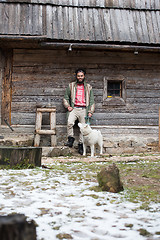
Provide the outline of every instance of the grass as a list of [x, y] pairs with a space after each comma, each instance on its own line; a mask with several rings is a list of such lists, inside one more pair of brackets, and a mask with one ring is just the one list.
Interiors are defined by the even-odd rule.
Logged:
[[[120, 193], [122, 197], [122, 201], [124, 199], [134, 203], [140, 203], [140, 209], [150, 210], [150, 203], [160, 203], [159, 191], [160, 193], [160, 188], [158, 184], [160, 177], [160, 160], [153, 161], [151, 160], [139, 160], [139, 161], [126, 163], [118, 162], [116, 164], [120, 171], [120, 176], [124, 186], [125, 191]], [[107, 167], [112, 162], [95, 162], [89, 163], [83, 162], [75, 163], [71, 162], [73, 163], [69, 163], [57, 164], [59, 165], [54, 167], [57, 169], [63, 171], [63, 173], [69, 173], [69, 179], [75, 181], [95, 181], [97, 177], [97, 173], [101, 170], [102, 167]], [[89, 188], [96, 192], [100, 191], [99, 185]], [[91, 197], [95, 197], [94, 193]]]
[[[140, 155], [139, 161], [133, 162], [117, 162], [116, 164], [119, 169], [121, 178], [124, 188], [123, 192], [119, 193], [122, 198], [128, 201], [135, 203], [140, 203], [140, 209], [150, 209], [150, 203], [160, 203], [160, 189], [159, 185], [160, 181], [160, 159], [155, 161], [149, 160], [142, 160]], [[45, 180], [50, 177], [50, 174], [55, 174], [62, 175], [62, 177], [67, 174], [69, 180], [78, 182], [75, 184], [80, 184], [85, 181], [86, 190], [88, 188], [95, 193], [101, 191], [98, 184], [94, 186], [89, 188], [88, 185], [89, 182], [97, 182], [97, 174], [101, 169], [102, 167], [106, 167], [112, 163], [111, 161], [107, 162], [93, 162], [89, 163], [85, 162], [64, 162], [54, 161], [50, 167], [50, 169], [46, 169], [36, 168], [29, 174], [36, 175], [36, 172], [43, 171], [43, 175], [40, 183], [45, 183]], [[27, 169], [32, 166], [28, 166], [28, 161], [24, 161], [21, 166], [14, 167], [14, 169], [20, 169], [26, 167]], [[59, 183], [54, 182], [52, 186], [55, 189]], [[13, 175], [13, 181], [15, 181], [14, 173], [10, 171], [10, 175]], [[22, 172], [18, 172], [15, 174], [20, 174], [21, 176], [26, 175]], [[93, 193], [90, 197], [97, 198], [97, 195]], [[24, 181], [23, 185], [29, 186], [28, 182]], [[2, 183], [7, 184], [8, 183]]]

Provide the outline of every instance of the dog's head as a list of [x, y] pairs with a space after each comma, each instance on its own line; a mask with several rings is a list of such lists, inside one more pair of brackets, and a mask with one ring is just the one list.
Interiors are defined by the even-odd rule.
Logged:
[[91, 127], [87, 124], [83, 123], [85, 124], [79, 123], [78, 124], [78, 125], [82, 134], [82, 135], [86, 135], [90, 133], [91, 131]]

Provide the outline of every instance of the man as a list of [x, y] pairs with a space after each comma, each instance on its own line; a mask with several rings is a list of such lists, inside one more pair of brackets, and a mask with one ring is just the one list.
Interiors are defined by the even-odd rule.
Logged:
[[[93, 92], [91, 85], [86, 83], [85, 80], [85, 76], [86, 72], [82, 69], [79, 69], [75, 71], [76, 77], [76, 81], [69, 84], [68, 88], [66, 90], [65, 95], [63, 101], [64, 107], [67, 108], [68, 112], [67, 113], [68, 117], [67, 126], [68, 141], [66, 144], [67, 146], [72, 147], [75, 139], [73, 136], [73, 127], [75, 124], [75, 120], [76, 122], [77, 118], [80, 123], [85, 123], [86, 117], [87, 117], [91, 118], [94, 112], [95, 108], [95, 106]], [[79, 138], [78, 151], [82, 156], [83, 153], [82, 133], [80, 134]]]

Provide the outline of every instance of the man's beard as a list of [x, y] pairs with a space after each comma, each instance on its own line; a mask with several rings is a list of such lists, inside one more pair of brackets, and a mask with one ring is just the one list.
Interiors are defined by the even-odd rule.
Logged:
[[84, 77], [83, 81], [79, 81], [77, 78], [77, 83], [79, 84], [83, 84], [85, 79]]

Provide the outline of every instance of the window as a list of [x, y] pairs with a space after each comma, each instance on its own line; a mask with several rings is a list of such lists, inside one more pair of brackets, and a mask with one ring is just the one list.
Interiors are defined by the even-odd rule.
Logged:
[[120, 81], [108, 81], [107, 84], [108, 84], [107, 89], [108, 90], [107, 93], [107, 97], [122, 97], [122, 90], [121, 92], [122, 88], [122, 82]]
[[125, 105], [126, 96], [125, 81], [124, 77], [122, 76], [113, 76], [111, 77], [104, 77], [104, 81], [103, 98], [103, 105], [110, 105], [114, 106], [121, 105]]

